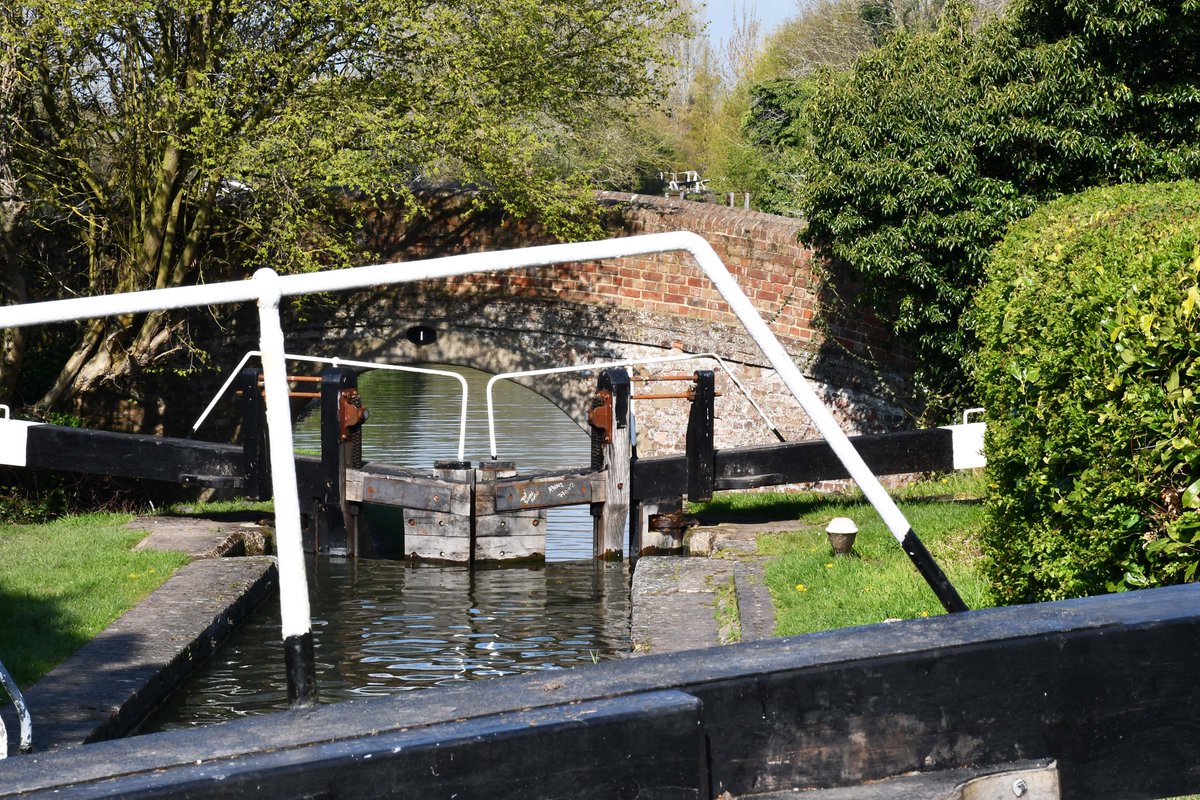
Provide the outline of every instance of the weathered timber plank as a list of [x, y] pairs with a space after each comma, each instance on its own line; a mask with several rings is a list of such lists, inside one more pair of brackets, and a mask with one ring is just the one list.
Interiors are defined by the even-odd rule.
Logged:
[[472, 537], [469, 517], [443, 513], [411, 510], [406, 508], [403, 515], [404, 523], [404, 555], [418, 559], [465, 563], [472, 559]]
[[243, 473], [243, 447], [189, 440], [48, 425], [35, 425], [28, 428], [26, 466], [32, 468], [155, 480], [177, 483], [184, 483], [184, 476], [203, 476], [240, 477]]
[[[605, 486], [603, 473], [589, 473], [584, 475], [574, 474], [547, 475], [497, 481], [489, 487], [494, 494], [494, 511], [499, 512], [587, 504], [598, 501], [596, 487]], [[488, 513], [481, 508], [481, 513]]]
[[468, 516], [471, 508], [471, 488], [469, 484], [441, 480], [427, 476], [396, 471], [382, 471], [372, 465], [363, 470], [347, 470], [346, 500], [353, 502], [375, 503], [405, 508]]
[[[745, 488], [750, 485], [775, 485], [845, 479], [850, 476], [827, 443], [822, 440], [747, 448], [717, 450], [715, 456], [715, 488], [719, 490]], [[850, 439], [871, 470], [878, 475], [954, 469], [953, 440], [951, 432], [943, 427], [925, 430], [856, 437]], [[684, 495], [688, 488], [687, 456], [679, 455], [639, 459], [632, 463], [633, 497], [643, 499]], [[772, 484], [761, 483], [762, 478], [770, 480]]]

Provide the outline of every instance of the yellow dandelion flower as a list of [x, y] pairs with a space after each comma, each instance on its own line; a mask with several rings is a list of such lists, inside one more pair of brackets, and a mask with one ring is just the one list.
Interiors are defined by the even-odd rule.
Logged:
[[805, 592], [808, 590], [806, 585], [801, 583], [802, 584], [797, 584], [795, 588], [797, 592]]
[[834, 563], [827, 563], [824, 565], [826, 569], [832, 569], [834, 565], [832, 564]]

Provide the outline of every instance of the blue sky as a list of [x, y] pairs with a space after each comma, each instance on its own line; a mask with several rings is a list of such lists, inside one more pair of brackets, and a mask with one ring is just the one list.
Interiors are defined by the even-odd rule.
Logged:
[[753, 10], [762, 27], [764, 35], [786, 19], [797, 14], [799, 9], [796, 0], [705, 0], [705, 15], [709, 23], [708, 34], [713, 45], [718, 46], [721, 41], [728, 38], [733, 27], [735, 3], [738, 10], [739, 18], [743, 7]]

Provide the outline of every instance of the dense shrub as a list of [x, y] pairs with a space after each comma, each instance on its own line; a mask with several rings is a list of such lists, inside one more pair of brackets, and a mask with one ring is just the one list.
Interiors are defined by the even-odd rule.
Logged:
[[1192, 580], [1200, 559], [1200, 338], [1200, 183], [1181, 182], [1097, 189], [1054, 202], [1015, 226], [994, 253], [977, 305], [976, 324], [981, 344], [975, 384], [988, 411], [987, 455], [990, 484], [984, 543], [989, 577], [1000, 602], [1037, 601]]

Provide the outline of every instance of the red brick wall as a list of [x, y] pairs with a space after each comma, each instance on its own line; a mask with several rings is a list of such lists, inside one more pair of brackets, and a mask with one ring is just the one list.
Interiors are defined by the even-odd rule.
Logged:
[[[797, 241], [801, 220], [710, 204], [640, 195], [601, 193], [606, 228], [616, 236], [687, 230], [705, 237], [778, 336], [804, 346], [816, 346], [826, 337], [817, 319], [821, 287], [811, 252]], [[515, 296], [552, 298], [577, 303], [614, 305], [664, 315], [679, 315], [733, 325], [739, 324], [720, 296], [686, 253], [670, 253], [598, 263], [566, 265], [494, 274], [479, 274], [448, 280], [441, 290], [453, 294], [495, 292]], [[456, 253], [505, 249], [553, 241], [540, 227], [486, 213], [465, 216], [466, 202], [461, 196], [441, 195], [434, 199], [432, 216], [403, 223], [391, 217], [375, 229], [368, 244], [386, 260], [404, 261]], [[887, 341], [887, 335], [873, 319], [842, 318], [824, 321], [836, 339], [859, 355]]]

